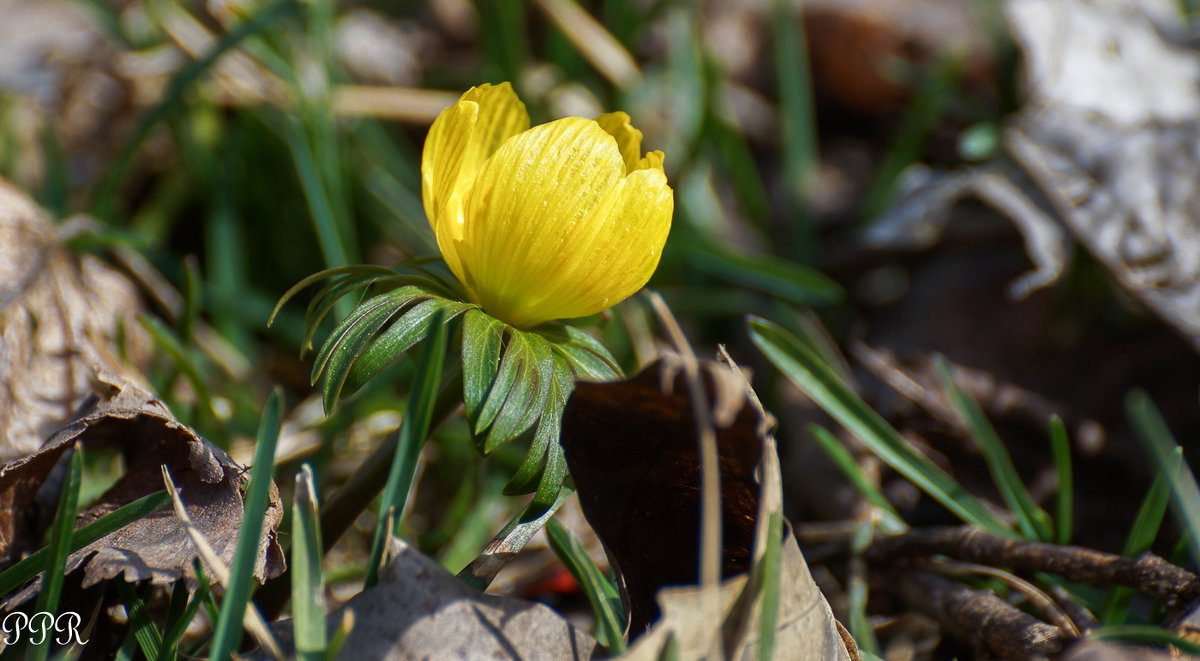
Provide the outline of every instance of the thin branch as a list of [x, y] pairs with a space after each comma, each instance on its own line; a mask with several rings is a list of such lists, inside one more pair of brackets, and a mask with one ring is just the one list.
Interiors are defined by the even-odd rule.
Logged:
[[1026, 597], [1034, 605], [1052, 620], [1056, 626], [1073, 638], [1079, 638], [1081, 633], [1068, 614], [1061, 609], [1054, 599], [1032, 584], [1011, 573], [988, 566], [956, 561], [944, 561], [928, 565], [931, 569], [947, 575], [973, 574], [993, 577], [1003, 581]]
[[937, 620], [949, 634], [1007, 661], [1029, 661], [1045, 659], [1062, 650], [1065, 635], [1059, 628], [1045, 623], [1015, 608], [990, 592], [978, 591], [929, 571], [914, 569], [899, 572], [892, 577], [892, 587], [909, 606]]
[[874, 561], [889, 561], [907, 557], [924, 557], [939, 555], [975, 563], [1007, 568], [1021, 572], [1045, 572], [1055, 574], [1072, 581], [1096, 585], [1125, 586], [1156, 598], [1168, 604], [1200, 595], [1200, 582], [1194, 573], [1174, 565], [1156, 555], [1147, 553], [1133, 559], [1080, 547], [1011, 540], [968, 526], [919, 529], [876, 541], [868, 550], [868, 557]]

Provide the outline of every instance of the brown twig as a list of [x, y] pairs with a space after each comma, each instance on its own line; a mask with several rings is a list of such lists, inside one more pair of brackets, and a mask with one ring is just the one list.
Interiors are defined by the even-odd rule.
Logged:
[[1060, 585], [1054, 585], [1050, 587], [1049, 593], [1059, 606], [1071, 619], [1082, 633], [1100, 625], [1099, 621], [1091, 611], [1075, 601], [1075, 597]]
[[992, 567], [970, 563], [948, 560], [929, 564], [930, 568], [940, 573], [951, 576], [966, 574], [974, 574], [996, 578], [1008, 584], [1011, 588], [1025, 596], [1032, 605], [1049, 619], [1063, 632], [1074, 640], [1082, 635], [1075, 623], [1056, 601], [1036, 586], [1008, 572]]
[[877, 540], [867, 551], [869, 559], [877, 562], [936, 555], [987, 565], [1005, 567], [1021, 572], [1045, 572], [1055, 574], [1072, 581], [1096, 585], [1125, 586], [1170, 604], [1180, 600], [1200, 595], [1200, 582], [1194, 573], [1174, 565], [1156, 555], [1147, 553], [1133, 559], [1080, 547], [1012, 540], [972, 527], [940, 527], [913, 530], [903, 534]]
[[1015, 608], [989, 592], [978, 591], [929, 571], [911, 569], [898, 572], [893, 583], [898, 594], [913, 608], [937, 620], [953, 636], [1005, 660], [1024, 661], [1046, 658], [1062, 649], [1065, 635], [1059, 628], [1045, 623]]

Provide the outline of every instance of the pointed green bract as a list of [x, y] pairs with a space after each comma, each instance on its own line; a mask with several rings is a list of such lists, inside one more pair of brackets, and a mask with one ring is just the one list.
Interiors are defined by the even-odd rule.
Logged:
[[553, 359], [554, 363], [555, 376], [551, 384], [550, 398], [538, 424], [537, 429], [525, 458], [518, 470], [505, 486], [502, 492], [508, 495], [519, 495], [529, 493], [537, 488], [547, 460], [547, 448], [559, 443], [563, 410], [570, 393], [573, 389], [573, 373], [565, 358], [556, 354]]
[[603, 381], [619, 378], [622, 370], [609, 351], [593, 336], [577, 328], [555, 322], [529, 330], [518, 329], [482, 311], [476, 304], [465, 302], [445, 267], [422, 260], [411, 260], [395, 268], [367, 266], [331, 268], [306, 279], [286, 293], [281, 304], [306, 286], [329, 280], [309, 304], [306, 314], [305, 346], [317, 334], [319, 325], [344, 297], [373, 290], [379, 293], [359, 303], [331, 332], [314, 359], [312, 381], [320, 380], [325, 410], [330, 412], [342, 396], [352, 393], [426, 339], [435, 326], [445, 325], [461, 317], [461, 355], [463, 374], [463, 399], [472, 437], [480, 454], [486, 456], [510, 442], [528, 443], [527, 454], [503, 490], [507, 494], [535, 493], [533, 506], [544, 509], [553, 503], [566, 478], [566, 463], [558, 443], [563, 410], [576, 378]]
[[478, 309], [473, 309], [466, 312], [464, 320], [462, 355], [464, 386], [464, 402], [468, 419], [473, 432], [480, 428], [479, 419], [482, 407], [492, 389], [499, 367], [505, 324]]
[[[355, 392], [381, 371], [398, 360], [413, 347], [422, 342], [435, 326], [444, 325], [474, 306], [442, 298], [432, 298], [417, 304], [371, 340], [366, 348], [361, 351], [349, 370], [342, 388], [351, 393]], [[439, 315], [440, 321], [435, 321], [435, 315]]]
[[496, 448], [514, 439], [534, 424], [544, 411], [554, 377], [554, 365], [550, 347], [541, 337], [515, 330], [510, 333], [510, 341], [501, 363], [497, 384], [512, 383], [506, 392], [499, 389], [493, 390], [485, 404], [483, 418], [488, 418], [491, 411], [495, 411], [494, 418], [483, 440], [483, 454], [489, 454]]
[[562, 326], [543, 333], [544, 337], [551, 341], [553, 350], [568, 362], [575, 375], [586, 380], [603, 381], [615, 380], [622, 376], [622, 371], [609, 351], [595, 338], [587, 332], [571, 326]]
[[556, 443], [547, 447], [547, 459], [535, 494], [527, 510], [532, 514], [539, 514], [553, 506], [557, 499], [567, 475], [567, 466], [564, 452], [560, 444]]

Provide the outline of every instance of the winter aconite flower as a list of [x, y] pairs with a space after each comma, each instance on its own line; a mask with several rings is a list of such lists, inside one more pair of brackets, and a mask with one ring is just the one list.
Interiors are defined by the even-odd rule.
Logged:
[[425, 142], [422, 163], [422, 199], [443, 257], [472, 300], [492, 316], [523, 329], [554, 319], [580, 317], [600, 312], [640, 290], [656, 269], [672, 222], [673, 196], [662, 167], [662, 152], [641, 155], [641, 134], [622, 111], [592, 119], [566, 118], [529, 128], [529, 115], [509, 84], [473, 87], [436, 119]]

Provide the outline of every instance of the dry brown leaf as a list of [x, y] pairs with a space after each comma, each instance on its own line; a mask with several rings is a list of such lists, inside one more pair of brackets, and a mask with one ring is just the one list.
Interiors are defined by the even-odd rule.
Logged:
[[[584, 513], [622, 575], [631, 605], [631, 636], [636, 636], [659, 616], [655, 597], [663, 586], [698, 582], [700, 518], [700, 465], [693, 414], [682, 371], [668, 360], [659, 360], [628, 381], [609, 383], [579, 382], [564, 412], [561, 441]], [[724, 378], [730, 371], [722, 365], [706, 363], [702, 375], [710, 402], [716, 399], [717, 439], [721, 469], [723, 548], [722, 573], [726, 577], [746, 572], [751, 565], [759, 487], [753, 476], [763, 447], [756, 433], [758, 416], [742, 396], [741, 383]]]
[[877, 247], [916, 247], [933, 242], [949, 219], [949, 209], [962, 197], [975, 196], [1010, 218], [1021, 233], [1036, 269], [1012, 284], [1011, 293], [1018, 298], [1056, 281], [1067, 266], [1072, 240], [1078, 240], [1137, 299], [1200, 349], [1200, 208], [1194, 173], [1200, 156], [1200, 52], [1188, 44], [1187, 25], [1172, 0], [1012, 0], [1002, 5], [1025, 64], [1028, 99], [1003, 136], [1003, 145], [1021, 172], [1008, 159], [997, 159], [979, 168], [947, 173], [912, 167], [902, 179], [897, 202], [866, 235], [868, 243]]
[[[190, 516], [211, 542], [223, 562], [231, 563], [244, 507], [243, 468], [233, 463], [226, 453], [175, 420], [164, 404], [143, 388], [114, 372], [102, 371], [97, 377], [97, 393], [86, 402], [76, 419], [55, 433], [39, 452], [0, 468], [0, 556], [15, 561], [24, 530], [28, 530], [27, 509], [53, 467], [77, 441], [82, 441], [85, 451], [114, 447], [120, 449], [126, 464], [125, 474], [93, 504], [78, 516], [76, 526], [83, 526], [140, 497], [162, 490], [160, 465], [166, 464], [175, 478]], [[192, 560], [197, 552], [182, 525], [167, 506], [73, 553], [68, 560], [68, 572], [84, 569], [83, 588], [124, 574], [125, 580], [168, 583], [182, 577], [194, 579]], [[272, 486], [254, 577], [262, 581], [280, 574], [284, 566], [282, 550], [275, 537], [283, 511], [277, 490]], [[36, 582], [8, 599], [2, 606], [11, 609], [36, 593]]]
[[[782, 548], [778, 617], [774, 642], [775, 658], [803, 661], [853, 661], [857, 659], [857, 650], [851, 651], [853, 641], [846, 642], [828, 603], [813, 579], [794, 537], [789, 533]], [[709, 634], [714, 624], [704, 616], [699, 586], [664, 588], [659, 592], [658, 602], [663, 614], [658, 623], [635, 643], [622, 659], [626, 661], [652, 661], [658, 659], [668, 636], [673, 635], [679, 646], [679, 659], [706, 659]], [[735, 645], [728, 657], [734, 660], [759, 659], [759, 612], [755, 607], [745, 629], [749, 634]], [[747, 582], [746, 574], [722, 582], [720, 623], [731, 619]]]
[[118, 325], [123, 327], [127, 341], [123, 351], [137, 362], [143, 361], [148, 347], [135, 317], [142, 304], [135, 288], [122, 276], [92, 256], [76, 256], [63, 247], [59, 238], [65, 228], [54, 224], [32, 199], [0, 178], [0, 463], [34, 453], [46, 438], [66, 421], [92, 390], [90, 381], [94, 366], [116, 367], [120, 362], [114, 357]]
[[[668, 636], [679, 642], [679, 659], [711, 658], [717, 630], [729, 659], [758, 659], [761, 602], [747, 578], [769, 528], [763, 523], [781, 508], [780, 479], [770, 418], [740, 375], [725, 365], [701, 361], [700, 377], [712, 405], [720, 461], [723, 537], [723, 579], [715, 605], [698, 585], [699, 491], [700, 466], [692, 408], [678, 363], [663, 358], [624, 383], [578, 383], [564, 414], [562, 441], [584, 512], [623, 577], [632, 613], [631, 635], [636, 639], [625, 659], [658, 659]], [[775, 635], [775, 658], [808, 661], [838, 661], [853, 659], [853, 642], [846, 643], [826, 599], [814, 582], [794, 537], [788, 532], [781, 551], [779, 612]], [[644, 634], [641, 627], [657, 619]], [[765, 476], [761, 486], [755, 475]]]
[[1007, 18], [1023, 51], [1031, 95], [1015, 126], [1006, 136], [1006, 146], [1047, 195], [1070, 230], [1126, 289], [1200, 348], [1200, 215], [1194, 172], [1200, 159], [1200, 53], [1187, 45], [1187, 26], [1175, 3], [1168, 0], [1104, 1], [1020, 0], [1005, 4]]
[[[352, 611], [354, 624], [336, 659], [349, 661], [405, 661], [427, 659], [502, 659], [582, 661], [590, 658], [596, 641], [545, 605], [508, 597], [484, 594], [473, 590], [430, 558], [397, 538], [393, 538], [389, 550], [390, 568], [377, 586], [362, 592], [327, 618], [331, 633], [342, 620], [344, 611]], [[277, 634], [285, 640], [291, 635], [291, 621], [276, 627]]]

